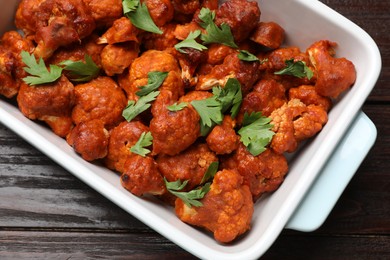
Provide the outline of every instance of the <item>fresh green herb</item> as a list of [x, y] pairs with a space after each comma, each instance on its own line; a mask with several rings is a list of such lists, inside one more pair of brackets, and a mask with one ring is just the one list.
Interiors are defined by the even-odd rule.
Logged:
[[147, 85], [143, 86], [140, 86], [140, 91], [139, 91], [135, 93], [139, 96], [144, 96], [155, 90], [159, 88], [164, 81], [168, 74], [168, 72], [153, 71], [148, 73], [148, 81]]
[[129, 12], [133, 12], [136, 11], [137, 8], [139, 4], [139, 0], [123, 0], [122, 2], [123, 12], [125, 15], [129, 13]]
[[191, 208], [192, 206], [199, 207], [204, 205], [199, 201], [199, 200], [203, 198], [209, 192], [211, 183], [207, 183], [202, 187], [201, 188], [192, 190], [188, 192], [184, 192], [182, 191], [187, 184], [189, 180], [182, 182], [178, 180], [174, 182], [168, 182], [164, 177], [165, 184], [168, 191], [183, 201], [187, 206]]
[[167, 109], [172, 112], [180, 111], [181, 110], [185, 108], [185, 106], [186, 108], [188, 104], [186, 102], [178, 103], [177, 102], [169, 106], [167, 106]]
[[140, 97], [137, 102], [133, 101], [134, 100], [129, 101], [125, 109], [123, 110], [122, 115], [129, 122], [137, 116], [146, 110], [151, 106], [150, 102], [154, 101], [159, 94], [161, 92], [157, 91], [153, 91], [148, 94], [148, 95]]
[[201, 34], [201, 40], [205, 43], [203, 44], [218, 43], [223, 44], [230, 47], [235, 48], [239, 48], [234, 41], [233, 35], [232, 35], [230, 27], [225, 23], [221, 24], [220, 28], [214, 23], [215, 13], [210, 10], [211, 9], [206, 8], [202, 8], [198, 17], [202, 22], [199, 24], [206, 29], [206, 34]]
[[198, 17], [200, 20], [199, 24], [202, 28], [206, 29], [210, 24], [214, 23], [214, 20], [216, 15], [214, 11], [212, 11], [208, 8], [202, 8], [199, 13]]
[[221, 104], [218, 100], [217, 101], [215, 96], [209, 98], [201, 100], [195, 100], [191, 102], [192, 107], [193, 106], [200, 116], [201, 131], [201, 135], [204, 136], [217, 124], [221, 124], [223, 119], [223, 115], [221, 111]]
[[75, 61], [67, 60], [60, 63], [59, 65], [64, 66], [64, 70], [65, 70], [70, 72], [68, 76], [71, 81], [78, 82], [87, 82], [95, 78], [99, 75], [100, 70], [99, 68], [94, 62], [90, 56], [86, 54], [84, 60], [85, 58], [85, 63], [81, 61]]
[[247, 148], [252, 155], [256, 156], [260, 154], [266, 150], [266, 146], [271, 142], [272, 138], [275, 133], [270, 129], [274, 126], [270, 124], [271, 119], [267, 117], [262, 116], [261, 112], [255, 112], [250, 115], [244, 113], [243, 126], [238, 132], [240, 136], [240, 140]]
[[202, 184], [208, 181], [214, 177], [218, 170], [219, 164], [219, 162], [212, 162], [209, 166], [203, 177], [201, 181], [201, 185]]
[[241, 60], [251, 62], [256, 61], [260, 61], [256, 56], [245, 50], [239, 50], [238, 57]]
[[213, 93], [215, 97], [216, 95], [216, 100], [220, 102], [221, 103], [221, 107], [222, 113], [225, 113], [231, 106], [231, 110], [230, 110], [232, 118], [236, 117], [239, 111], [242, 101], [242, 94], [240, 82], [235, 78], [229, 78], [227, 82], [226, 83], [224, 88], [218, 87], [214, 87], [213, 89]]
[[135, 145], [130, 148], [130, 150], [131, 152], [139, 155], [145, 157], [147, 154], [151, 152], [150, 150], [145, 148], [151, 145], [152, 145], [153, 137], [151, 133], [152, 132], [143, 132], [138, 140]]
[[30, 85], [36, 85], [48, 83], [52, 83], [61, 77], [62, 71], [63, 70], [61, 67], [54, 65], [50, 65], [50, 69], [47, 68], [42, 58], [41, 57], [37, 63], [34, 53], [30, 55], [27, 51], [22, 51], [21, 54], [22, 60], [27, 67], [24, 67], [24, 70], [32, 76], [28, 76], [23, 78], [24, 82]]
[[301, 78], [307, 77], [310, 80], [313, 76], [313, 71], [308, 67], [304, 61], [294, 61], [294, 59], [290, 59], [285, 61], [286, 66], [287, 67], [279, 71], [273, 73], [279, 75], [289, 75]]
[[138, 28], [143, 30], [146, 31], [158, 34], [162, 34], [163, 32], [156, 25], [152, 19], [145, 3], [142, 3], [138, 0], [123, 0], [122, 3], [124, 15], [131, 20], [132, 24]]
[[202, 51], [207, 49], [207, 47], [201, 44], [196, 41], [196, 38], [201, 35], [201, 31], [199, 30], [197, 30], [193, 32], [190, 32], [186, 39], [175, 45], [175, 49], [182, 53], [186, 53], [185, 47], [186, 48], [192, 48], [197, 50]]

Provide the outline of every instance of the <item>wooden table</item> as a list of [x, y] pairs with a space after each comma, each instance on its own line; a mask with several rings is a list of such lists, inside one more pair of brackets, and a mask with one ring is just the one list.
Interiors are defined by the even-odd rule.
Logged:
[[[32, 147], [5, 127], [0, 124], [0, 259], [96, 259], [100, 258], [119, 259], [189, 259], [193, 256], [158, 234], [106, 199]], [[323, 0], [323, 2], [355, 22], [369, 33], [379, 45], [383, 60], [383, 70], [376, 86], [363, 107], [363, 111], [372, 119], [378, 130], [378, 137], [375, 145], [361, 166], [324, 224], [319, 230], [309, 233], [285, 230], [265, 255], [263, 259], [285, 259], [291, 257], [298, 259], [390, 259], [390, 21], [390, 0]]]

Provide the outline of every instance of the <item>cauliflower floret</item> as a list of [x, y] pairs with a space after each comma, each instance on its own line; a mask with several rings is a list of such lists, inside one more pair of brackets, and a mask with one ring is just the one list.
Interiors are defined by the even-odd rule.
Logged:
[[154, 116], [150, 123], [150, 128], [153, 138], [153, 154], [160, 154], [175, 155], [186, 149], [195, 142], [200, 135], [200, 117], [197, 111], [190, 105], [179, 111], [172, 112], [163, 107], [152, 112]]
[[175, 206], [175, 211], [177, 215], [182, 221], [192, 225], [203, 227], [213, 233], [216, 240], [223, 243], [227, 243], [233, 240], [250, 229], [250, 224], [253, 213], [253, 200], [248, 186], [243, 183], [243, 177], [235, 171], [227, 170], [217, 172], [211, 185], [210, 190], [201, 201], [204, 206], [196, 207], [189, 207], [180, 199], [176, 199]]
[[131, 64], [138, 56], [139, 52], [139, 47], [137, 43], [131, 43], [109, 44], [105, 46], [101, 53], [101, 58], [102, 66], [105, 72], [109, 76], [113, 76], [117, 74], [122, 74]]
[[222, 168], [237, 170], [244, 178], [244, 183], [248, 185], [254, 200], [258, 198], [263, 194], [267, 192], [271, 192], [277, 189], [283, 181], [288, 171], [288, 166], [287, 161], [284, 155], [275, 153], [272, 149], [269, 148], [259, 155], [254, 157], [242, 143], [241, 143], [236, 151], [231, 156], [227, 157], [222, 160]]
[[119, 18], [123, 15], [122, 4], [122, 0], [82, 0], [88, 8], [90, 10], [91, 14], [95, 21], [98, 28], [104, 28], [111, 25], [112, 24], [114, 20]]
[[243, 61], [239, 59], [237, 53], [226, 56], [223, 63], [219, 65], [214, 66], [209, 74], [205, 75], [200, 75], [199, 80], [196, 86], [196, 90], [208, 90], [217, 85], [224, 86], [229, 78], [236, 78], [240, 82], [242, 90], [244, 96], [250, 92], [254, 84], [260, 77], [259, 62], [249, 62]]
[[164, 194], [166, 190], [164, 180], [157, 167], [157, 164], [153, 158], [149, 156], [144, 157], [136, 154], [134, 154], [128, 157], [124, 165], [124, 170], [121, 176], [121, 183], [124, 188], [128, 190], [135, 195], [140, 196], [145, 194], [160, 195]]
[[55, 50], [61, 46], [65, 46], [72, 43], [77, 42], [91, 34], [96, 27], [95, 22], [87, 6], [82, 1], [76, 0], [36, 0], [32, 1], [24, 0], [20, 4], [16, 13], [15, 21], [17, 28], [21, 29], [28, 36], [33, 35], [35, 41], [38, 45], [34, 51], [35, 56], [41, 57], [45, 59], [51, 56]]
[[140, 122], [138, 121], [134, 121], [130, 122], [124, 121], [118, 125], [118, 126], [111, 130], [109, 140], [108, 149], [108, 153], [105, 159], [105, 163], [108, 168], [122, 173], [124, 169], [124, 165], [128, 157], [132, 155], [130, 149], [139, 139], [143, 132], [149, 132], [149, 128]]
[[81, 155], [84, 160], [91, 161], [98, 159], [104, 158], [107, 154], [108, 143], [109, 137], [109, 132], [105, 129], [104, 124], [101, 120], [97, 119], [86, 121], [87, 122], [82, 122], [74, 127], [66, 139], [69, 145], [73, 147], [75, 151]]
[[102, 120], [106, 128], [110, 129], [114, 127], [123, 120], [122, 113], [127, 104], [126, 96], [122, 90], [111, 77], [101, 76], [91, 81], [83, 84], [76, 85], [75, 89], [76, 103], [72, 113], [72, 118], [75, 123], [76, 124], [94, 119], [98, 119]]
[[148, 81], [148, 73], [156, 71], [163, 72], [168, 72], [168, 74], [161, 86], [160, 85], [159, 90], [166, 90], [170, 91], [173, 95], [172, 100], [176, 102], [178, 98], [183, 95], [184, 91], [184, 87], [183, 83], [181, 79], [181, 71], [178, 64], [176, 59], [172, 55], [167, 52], [154, 50], [150, 50], [145, 52], [139, 57], [134, 60], [131, 65], [129, 71], [128, 80], [129, 84], [123, 84], [123, 87], [127, 94], [129, 100], [137, 101], [139, 97], [135, 94], [140, 90], [140, 87], [147, 85]]
[[97, 43], [102, 44], [107, 44], [105, 43], [112, 44], [133, 41], [138, 43], [138, 34], [140, 33], [139, 29], [135, 27], [127, 17], [121, 17], [113, 22], [113, 24], [97, 41]]
[[162, 155], [158, 156], [156, 160], [158, 164], [158, 167], [163, 176], [169, 181], [174, 181], [179, 180], [183, 181], [188, 180], [188, 183], [185, 188], [190, 190], [197, 186], [201, 184], [202, 179], [205, 173], [208, 169], [212, 162], [216, 162], [219, 160], [214, 153], [210, 150], [206, 144], [198, 144], [192, 146], [188, 149], [184, 151], [177, 155], [173, 156]]
[[298, 99], [306, 105], [314, 105], [321, 106], [323, 107], [325, 111], [329, 111], [332, 105], [332, 102], [330, 98], [319, 95], [316, 90], [314, 86], [310, 85], [301, 85], [301, 86], [294, 88], [289, 89], [289, 99]]
[[261, 13], [257, 2], [253, 1], [243, 0], [231, 0], [223, 3], [217, 11], [216, 18], [216, 23], [219, 27], [223, 22], [229, 25], [231, 29], [234, 38], [237, 43], [239, 43], [247, 39], [250, 34], [256, 26], [259, 21]]
[[27, 76], [27, 72], [23, 68], [25, 65], [22, 60], [21, 55], [21, 51], [26, 51], [30, 53], [34, 50], [34, 46], [31, 40], [22, 37], [18, 32], [14, 31], [9, 31], [4, 34], [1, 38], [0, 43], [0, 94], [8, 98], [11, 98], [17, 95], [20, 87], [20, 82], [23, 77]]
[[356, 71], [353, 63], [345, 58], [335, 58], [333, 57], [335, 53], [334, 49], [337, 45], [336, 43], [324, 40], [322, 40], [311, 45], [307, 50], [311, 62], [315, 68], [317, 76], [316, 85], [315, 83], [316, 90], [320, 95], [333, 98], [337, 98], [340, 94], [351, 87], [354, 83], [356, 79]]
[[287, 100], [284, 89], [283, 85], [272, 79], [265, 79], [257, 82], [253, 90], [249, 94], [244, 97], [238, 116], [237, 121], [241, 123], [246, 112], [249, 116], [253, 112], [261, 112], [265, 116], [270, 116], [271, 112], [285, 104]]
[[74, 103], [75, 98], [74, 95], [74, 86], [65, 76], [61, 76], [61, 78], [54, 83], [31, 86], [23, 82], [22, 83], [17, 98], [18, 105], [21, 112], [28, 118], [34, 120], [40, 120], [45, 122], [50, 126], [54, 133], [64, 138], [70, 131], [73, 125], [72, 122], [71, 113]]
[[281, 107], [273, 111], [270, 117], [272, 119], [271, 124], [274, 125], [273, 130], [275, 133], [270, 146], [278, 153], [293, 152], [297, 149], [299, 142], [300, 142], [313, 136], [320, 131], [327, 121], [327, 113], [322, 106], [311, 105], [307, 106], [298, 99], [292, 99]]
[[206, 141], [211, 150], [218, 154], [229, 154], [237, 149], [240, 141], [240, 137], [236, 133], [234, 129], [236, 122], [229, 115], [225, 115], [223, 121], [221, 125], [216, 125], [209, 134], [206, 139]]

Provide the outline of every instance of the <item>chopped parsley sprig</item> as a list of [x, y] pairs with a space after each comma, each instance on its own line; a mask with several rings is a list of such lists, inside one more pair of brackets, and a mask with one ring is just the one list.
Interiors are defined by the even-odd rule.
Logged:
[[66, 60], [62, 62], [57, 65], [50, 64], [48, 69], [45, 63], [42, 58], [39, 58], [38, 63], [35, 56], [23, 50], [21, 53], [22, 60], [25, 64], [24, 70], [30, 75], [23, 78], [24, 82], [30, 85], [34, 85], [45, 84], [54, 82], [60, 78], [64, 70], [68, 72], [69, 80], [76, 82], [86, 82], [92, 80], [98, 76], [100, 71], [99, 67], [95, 64], [90, 56], [86, 54], [85, 57], [85, 62], [79, 61]]
[[95, 78], [99, 75], [100, 69], [94, 62], [90, 56], [86, 54], [84, 58], [86, 62], [78, 61], [74, 61], [68, 60], [64, 61], [59, 64], [60, 65], [64, 66], [64, 70], [68, 71], [69, 72], [68, 76], [71, 81], [78, 82], [87, 82]]
[[207, 47], [197, 42], [196, 39], [197, 38], [201, 35], [201, 30], [195, 30], [197, 31], [190, 32], [186, 39], [175, 45], [175, 49], [182, 53], [187, 53], [186, 48], [192, 48], [201, 51], [208, 49]]
[[148, 9], [146, 3], [141, 3], [140, 0], [124, 0], [122, 1], [123, 11], [124, 15], [131, 21], [134, 26], [145, 31], [154, 33], [158, 34], [162, 34], [163, 32], [157, 26], [154, 22], [151, 17]]
[[139, 86], [140, 90], [136, 92], [136, 93], [139, 98], [138, 101], [130, 100], [125, 108], [122, 113], [122, 116], [129, 122], [135, 118], [138, 115], [145, 111], [151, 106], [151, 102], [156, 99], [160, 92], [155, 90], [162, 85], [168, 74], [168, 72], [153, 71], [148, 73], [148, 83], [144, 86]]
[[148, 109], [151, 105], [150, 103], [156, 99], [160, 92], [158, 91], [153, 91], [148, 94], [139, 98], [136, 103], [134, 100], [127, 101], [129, 102], [124, 110], [123, 109], [122, 116], [129, 122], [135, 118], [135, 117]]
[[274, 125], [270, 124], [271, 119], [262, 115], [261, 112], [254, 112], [249, 115], [246, 113], [244, 114], [243, 127], [237, 132], [240, 136], [240, 141], [246, 146], [248, 150], [253, 156], [257, 156], [266, 150], [266, 146], [270, 143], [275, 133], [271, 130]]
[[168, 191], [183, 201], [187, 206], [191, 208], [192, 206], [199, 207], [204, 205], [199, 200], [204, 198], [204, 197], [210, 190], [211, 182], [207, 181], [212, 180], [218, 170], [219, 162], [212, 162], [209, 166], [203, 177], [201, 182], [202, 186], [187, 192], [182, 191], [188, 183], [188, 179], [182, 182], [180, 179], [173, 182], [168, 181], [164, 177], [165, 184]]
[[307, 77], [310, 80], [313, 76], [313, 71], [308, 67], [304, 61], [294, 61], [294, 59], [290, 59], [285, 61], [286, 67], [280, 71], [274, 72], [274, 74], [279, 75], [289, 75], [301, 78]]
[[152, 71], [148, 73], [148, 81], [147, 85], [138, 87], [141, 89], [136, 93], [139, 97], [144, 96], [157, 89], [160, 87], [166, 78], [168, 74], [168, 72]]
[[63, 68], [56, 65], [50, 65], [48, 70], [42, 58], [41, 57], [37, 63], [34, 53], [30, 55], [27, 51], [22, 51], [21, 54], [22, 60], [27, 67], [24, 67], [24, 70], [32, 76], [27, 76], [23, 78], [24, 82], [30, 85], [36, 85], [50, 83], [54, 82], [61, 77]]
[[216, 25], [214, 21], [215, 17], [215, 12], [207, 8], [201, 8], [198, 18], [202, 21], [200, 24], [206, 31], [206, 33], [201, 35], [201, 38], [204, 44], [217, 43], [223, 44], [230, 47], [235, 48], [239, 48], [235, 42], [230, 28], [228, 24], [224, 23], [221, 24], [220, 28]]
[[242, 102], [242, 97], [241, 86], [239, 82], [236, 78], [230, 78], [225, 85], [224, 88], [218, 87], [213, 87], [213, 96], [209, 98], [201, 100], [195, 100], [191, 102], [191, 104], [199, 114], [201, 119], [200, 121], [201, 127], [201, 135], [206, 136], [211, 130], [214, 126], [222, 123], [223, 119], [223, 114], [230, 108], [232, 119], [236, 116], [239, 110], [240, 106]]
[[151, 133], [152, 132], [143, 132], [138, 140], [135, 145], [133, 145], [130, 149], [131, 152], [139, 155], [145, 157], [148, 153], [152, 152], [148, 149], [144, 147], [150, 147], [148, 146], [152, 145], [153, 137]]

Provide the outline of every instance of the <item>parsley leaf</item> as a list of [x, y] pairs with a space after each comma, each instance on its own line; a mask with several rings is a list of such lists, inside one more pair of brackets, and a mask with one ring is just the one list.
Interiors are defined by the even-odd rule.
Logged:
[[152, 152], [150, 150], [145, 148], [151, 145], [152, 145], [153, 136], [152, 136], [151, 132], [143, 132], [140, 137], [139, 139], [134, 146], [133, 145], [130, 149], [131, 152], [139, 155], [145, 157], [148, 153]]
[[68, 71], [70, 72], [68, 76], [71, 81], [78, 82], [87, 82], [95, 78], [99, 75], [100, 69], [94, 62], [90, 56], [86, 54], [85, 57], [85, 63], [81, 61], [78, 61], [66, 60], [58, 64], [64, 66], [64, 70]]
[[141, 86], [139, 87], [141, 90], [135, 93], [139, 96], [144, 96], [155, 90], [159, 88], [164, 81], [168, 74], [168, 72], [166, 72], [152, 71], [148, 73], [148, 84], [144, 86]]
[[191, 208], [192, 206], [199, 207], [204, 205], [198, 200], [204, 198], [205, 195], [209, 192], [211, 183], [207, 183], [202, 187], [201, 188], [192, 190], [188, 192], [183, 192], [179, 190], [181, 190], [185, 187], [188, 182], [188, 180], [184, 181], [183, 183], [179, 180], [178, 180], [174, 182], [168, 182], [165, 177], [164, 180], [168, 191], [183, 201], [187, 206]]
[[266, 150], [266, 146], [271, 142], [272, 138], [275, 133], [270, 129], [274, 126], [270, 124], [271, 119], [267, 117], [262, 116], [261, 112], [254, 112], [249, 115], [246, 113], [244, 114], [243, 127], [237, 132], [240, 136], [240, 140], [247, 148], [252, 155], [256, 156], [260, 154]]
[[202, 22], [199, 24], [206, 29], [206, 34], [201, 34], [201, 40], [205, 43], [203, 44], [218, 43], [223, 44], [230, 47], [235, 48], [239, 48], [234, 41], [233, 35], [232, 35], [230, 27], [225, 23], [221, 24], [220, 28], [214, 23], [215, 13], [210, 10], [211, 9], [206, 8], [202, 8], [198, 17]]
[[188, 104], [186, 102], [178, 103], [177, 102], [172, 105], [168, 106], [167, 105], [167, 109], [172, 112], [179, 111], [185, 108], [185, 106], [186, 108]]
[[212, 162], [209, 166], [203, 177], [201, 181], [201, 185], [202, 184], [213, 178], [217, 172], [218, 171], [219, 163], [217, 160], [216, 162]]
[[32, 76], [28, 76], [23, 78], [24, 82], [30, 85], [36, 85], [48, 83], [52, 83], [61, 77], [63, 68], [55, 65], [50, 65], [50, 69], [47, 68], [42, 58], [41, 57], [37, 63], [34, 53], [30, 55], [27, 51], [22, 51], [21, 54], [22, 60], [27, 67], [22, 68]]
[[202, 8], [199, 13], [198, 18], [200, 19], [200, 23], [199, 24], [202, 28], [206, 29], [208, 25], [214, 23], [214, 20], [216, 15], [214, 11], [212, 11], [208, 8]]
[[145, 111], [146, 110], [151, 106], [150, 102], [154, 101], [159, 94], [161, 92], [157, 91], [152, 91], [154, 92], [151, 92], [147, 95], [140, 97], [137, 102], [136, 102], [132, 100], [129, 101], [128, 104], [124, 110], [123, 109], [122, 115], [126, 120], [130, 122], [133, 119], [138, 115]]
[[241, 60], [250, 62], [255, 61], [260, 61], [256, 56], [249, 52], [245, 50], [239, 50], [238, 57]]
[[310, 80], [313, 76], [313, 71], [308, 67], [304, 61], [294, 61], [294, 59], [290, 59], [285, 61], [286, 66], [287, 67], [279, 71], [273, 73], [279, 75], [289, 75], [301, 78], [307, 77]]
[[227, 82], [226, 83], [224, 88], [218, 87], [214, 87], [213, 89], [213, 93], [216, 97], [217, 101], [221, 102], [221, 107], [222, 113], [225, 113], [231, 106], [231, 110], [230, 110], [232, 118], [236, 117], [239, 111], [242, 101], [242, 94], [240, 82], [235, 78], [229, 78]]
[[123, 0], [122, 3], [124, 15], [131, 20], [132, 24], [138, 28], [143, 30], [146, 31], [158, 34], [163, 34], [163, 30], [162, 32], [156, 25], [152, 19], [145, 3], [140, 3], [140, 1], [138, 0]]
[[197, 30], [193, 32], [190, 32], [186, 39], [175, 45], [175, 49], [182, 53], [186, 53], [186, 50], [182, 49], [185, 48], [192, 48], [201, 51], [208, 49], [207, 47], [197, 42], [196, 39], [200, 34], [201, 36], [201, 31], [199, 30]]
[[204, 136], [211, 130], [211, 128], [217, 124], [221, 124], [223, 119], [223, 115], [221, 111], [221, 104], [218, 100], [217, 101], [215, 96], [209, 98], [201, 100], [193, 100], [191, 103], [192, 107], [193, 106], [200, 116], [201, 130], [201, 135]]

